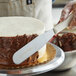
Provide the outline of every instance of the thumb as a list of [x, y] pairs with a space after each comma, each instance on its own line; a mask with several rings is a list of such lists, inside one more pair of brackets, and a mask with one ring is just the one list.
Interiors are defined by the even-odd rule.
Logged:
[[70, 23], [68, 28], [71, 29], [76, 29], [76, 4], [74, 4], [73, 7], [73, 12], [72, 12], [74, 16], [73, 17]]

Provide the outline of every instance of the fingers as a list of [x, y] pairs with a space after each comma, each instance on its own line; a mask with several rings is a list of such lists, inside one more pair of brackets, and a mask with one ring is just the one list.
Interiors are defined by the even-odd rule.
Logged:
[[63, 8], [60, 19], [58, 23], [62, 22], [63, 21], [68, 17], [70, 13], [73, 13], [73, 17], [70, 23], [69, 24], [68, 30], [69, 29], [76, 29], [76, 1], [72, 1], [70, 2]]
[[68, 17], [70, 13], [73, 9], [73, 4], [76, 3], [76, 1], [72, 1], [70, 2], [63, 8], [60, 19], [58, 23], [62, 22], [63, 21]]
[[73, 16], [74, 14], [73, 18], [70, 23], [68, 28], [71, 29], [76, 29], [76, 4], [74, 4], [73, 7]]

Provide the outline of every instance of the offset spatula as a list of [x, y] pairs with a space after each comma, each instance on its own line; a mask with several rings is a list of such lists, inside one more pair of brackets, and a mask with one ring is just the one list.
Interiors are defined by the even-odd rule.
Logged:
[[37, 37], [30, 42], [20, 49], [15, 53], [14, 52], [13, 58], [13, 62], [16, 64], [20, 64], [21, 63], [32, 55], [39, 50], [41, 49], [39, 48], [42, 48], [53, 36], [61, 31], [67, 27], [69, 23], [73, 16], [72, 13], [68, 18], [61, 23], [57, 25], [57, 26], [50, 30]]

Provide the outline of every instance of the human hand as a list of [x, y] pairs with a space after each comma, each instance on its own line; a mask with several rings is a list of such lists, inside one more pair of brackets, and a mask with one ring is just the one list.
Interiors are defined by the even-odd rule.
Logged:
[[59, 23], [63, 21], [72, 13], [73, 13], [73, 17], [69, 24], [68, 29], [76, 29], [76, 1], [72, 1], [70, 2], [63, 8], [60, 19], [58, 23]]

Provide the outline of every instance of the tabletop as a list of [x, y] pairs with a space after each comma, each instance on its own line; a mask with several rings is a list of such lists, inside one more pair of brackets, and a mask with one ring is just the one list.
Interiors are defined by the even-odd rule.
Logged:
[[[63, 71], [50, 71], [42, 74], [36, 75], [34, 76], [76, 76], [76, 66], [73, 67], [73, 68]], [[25, 75], [5, 75], [1, 74], [0, 76], [27, 76]]]

